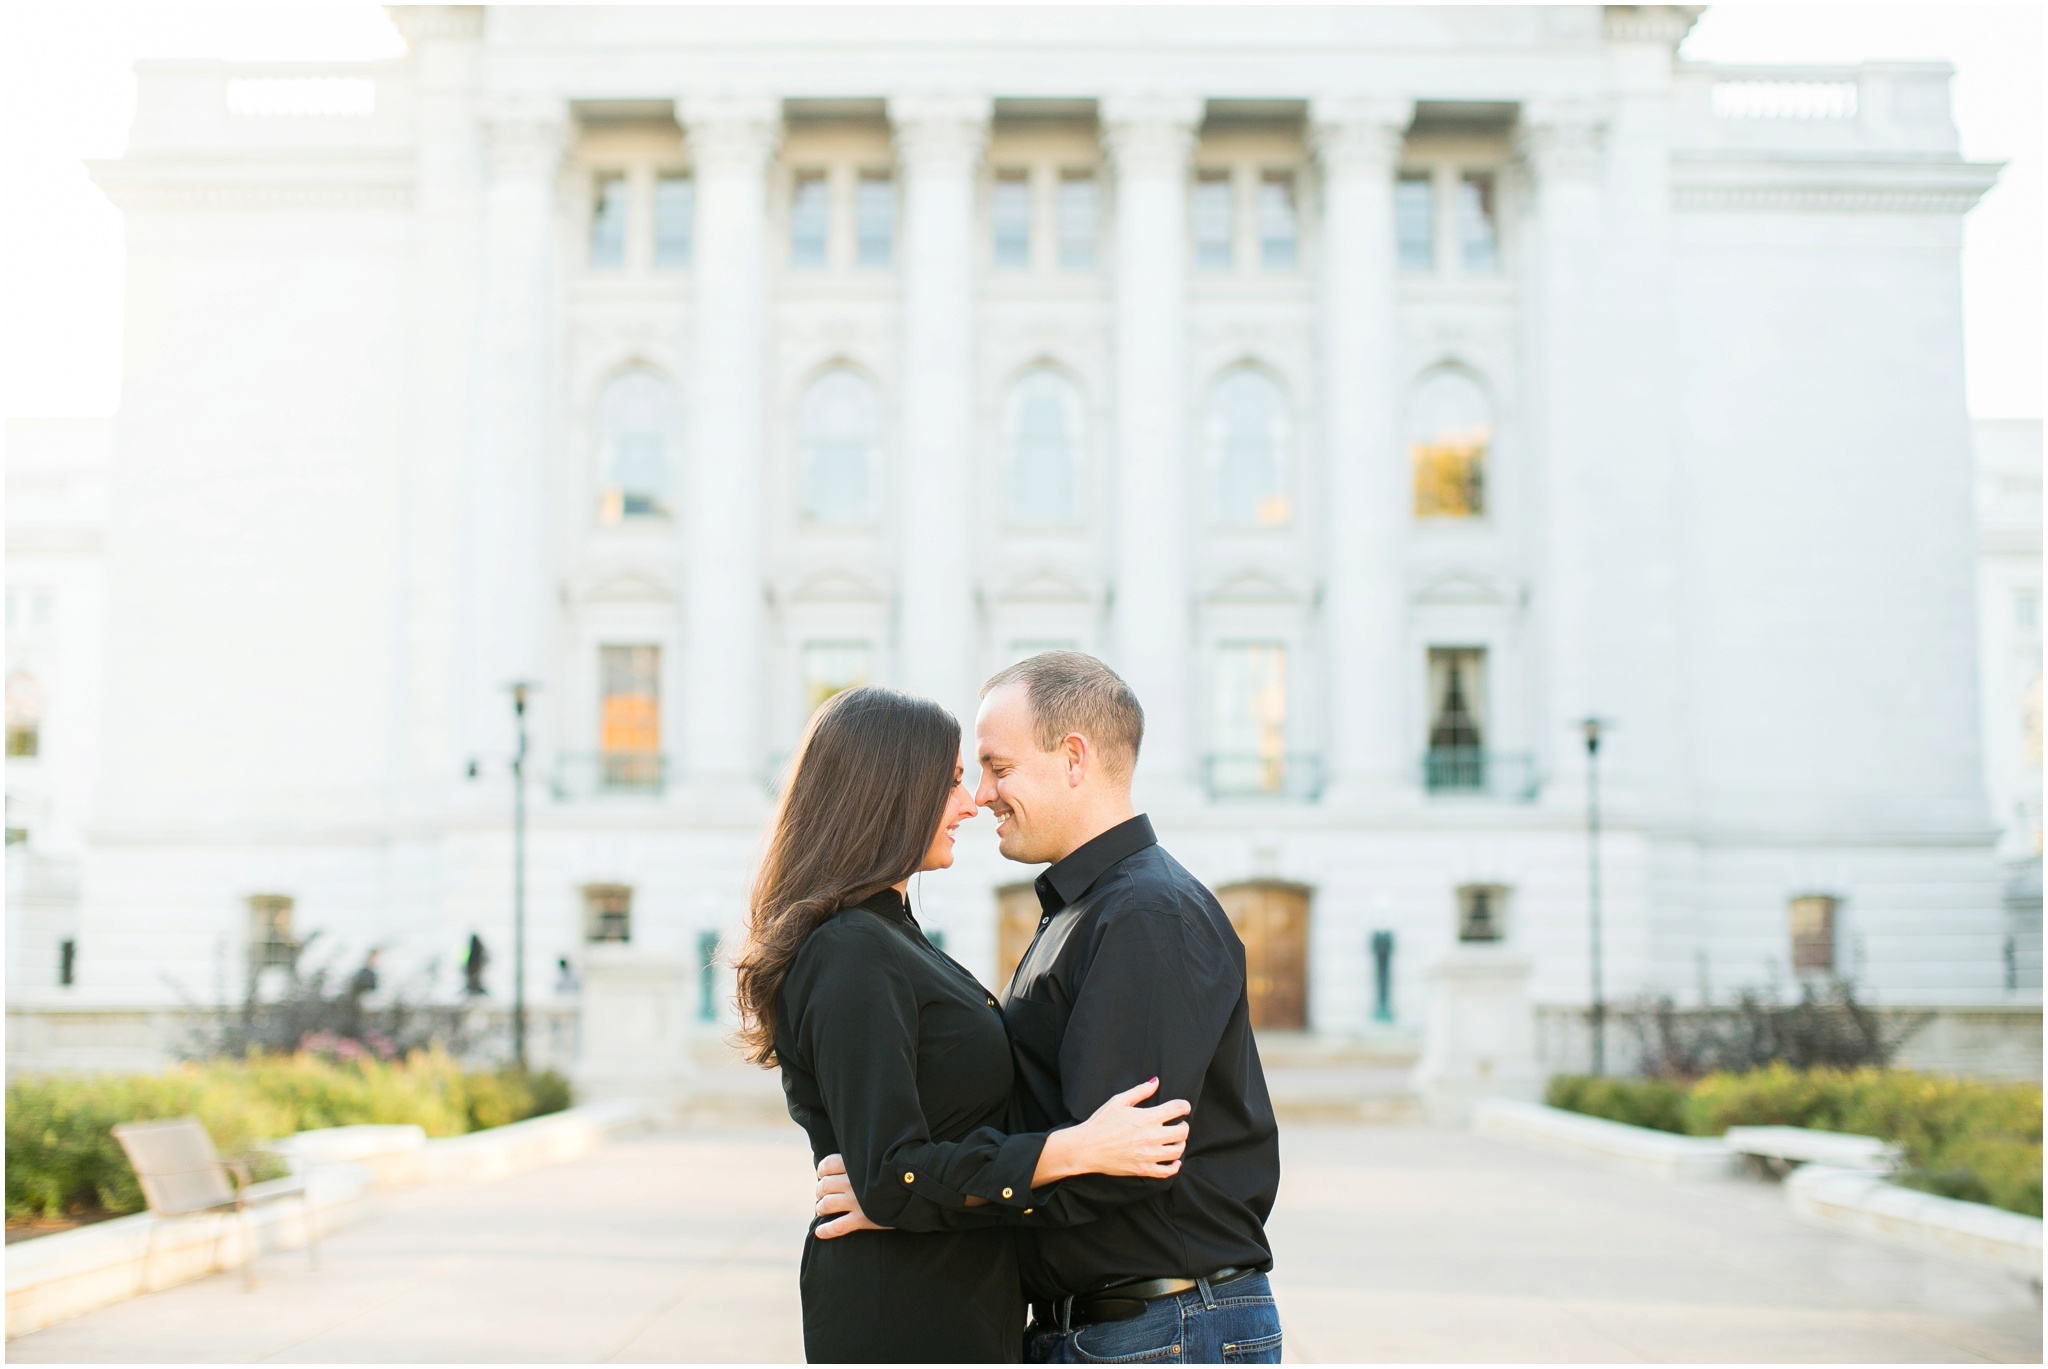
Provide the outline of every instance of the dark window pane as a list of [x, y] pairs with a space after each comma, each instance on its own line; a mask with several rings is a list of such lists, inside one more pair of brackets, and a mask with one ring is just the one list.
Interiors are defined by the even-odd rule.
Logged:
[[1233, 257], [1234, 217], [1233, 188], [1226, 172], [1204, 172], [1198, 176], [1193, 192], [1191, 208], [1195, 258], [1195, 265], [1200, 269], [1227, 270], [1232, 266]]
[[1395, 209], [1399, 262], [1402, 269], [1412, 271], [1430, 271], [1435, 269], [1435, 212], [1433, 183], [1427, 175], [1402, 175], [1397, 182]]
[[689, 175], [672, 174], [659, 177], [656, 183], [655, 211], [656, 225], [656, 265], [663, 267], [686, 267], [690, 264], [694, 208], [694, 181]]
[[1004, 269], [1024, 269], [1030, 265], [1031, 199], [1027, 173], [1020, 171], [999, 171], [992, 189], [991, 214], [994, 266]]
[[896, 218], [896, 198], [893, 179], [887, 173], [864, 173], [858, 181], [856, 210], [857, 230], [857, 259], [860, 266], [885, 267], [892, 263]]
[[790, 213], [790, 261], [794, 267], [821, 267], [826, 264], [829, 201], [827, 181], [823, 172], [799, 172], [794, 182]]
[[624, 266], [629, 194], [628, 182], [622, 173], [600, 173], [596, 180], [589, 239], [589, 264], [594, 267], [609, 268]]

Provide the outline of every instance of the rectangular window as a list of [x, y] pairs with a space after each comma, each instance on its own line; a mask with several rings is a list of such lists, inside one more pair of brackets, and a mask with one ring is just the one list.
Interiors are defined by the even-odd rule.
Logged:
[[715, 932], [699, 932], [697, 943], [700, 983], [700, 1003], [698, 1017], [700, 1021], [715, 1022], [719, 1018], [717, 992], [717, 960], [719, 948], [719, 935]]
[[892, 264], [896, 222], [896, 197], [893, 179], [888, 172], [863, 172], [858, 180], [856, 206], [858, 265], [865, 267], [886, 267]]
[[1211, 693], [1211, 735], [1210, 787], [1217, 794], [1280, 794], [1287, 783], [1288, 702], [1287, 649], [1281, 642], [1222, 643], [1217, 649]]
[[806, 705], [811, 712], [839, 692], [866, 684], [870, 680], [871, 651], [866, 641], [815, 641], [805, 643], [802, 652], [803, 683]]
[[1466, 943], [1497, 942], [1506, 939], [1506, 889], [1496, 885], [1466, 885], [1457, 890], [1458, 915], [1458, 941]]
[[624, 265], [629, 203], [629, 184], [623, 172], [599, 172], [595, 178], [589, 241], [589, 265], [598, 268], [616, 268]]
[[58, 984], [65, 987], [74, 986], [76, 982], [76, 941], [72, 939], [64, 939], [59, 941], [58, 975]]
[[993, 237], [993, 265], [1000, 269], [1025, 269], [1029, 267], [1032, 208], [1028, 173], [1023, 170], [998, 170], [991, 191], [991, 222]]
[[1831, 975], [1835, 970], [1838, 899], [1823, 895], [1808, 895], [1792, 898], [1789, 907], [1792, 960], [1794, 972], [1801, 975]]
[[1468, 172], [1461, 177], [1458, 186], [1457, 211], [1462, 270], [1479, 274], [1496, 272], [1499, 268], [1494, 175], [1484, 172]]
[[1233, 185], [1228, 171], [1205, 171], [1199, 173], [1193, 188], [1191, 207], [1193, 240], [1196, 267], [1207, 270], [1228, 270], [1232, 267], [1235, 225]]
[[293, 929], [294, 901], [289, 895], [259, 894], [248, 898], [249, 926], [249, 956], [252, 970], [273, 966], [292, 967], [299, 948]]
[[1095, 174], [1089, 171], [1066, 171], [1061, 174], [1056, 208], [1059, 243], [1059, 264], [1063, 269], [1086, 270], [1096, 266], [1098, 230], [1098, 183]]
[[1298, 232], [1294, 174], [1287, 171], [1268, 171], [1261, 177], [1257, 210], [1262, 267], [1269, 270], [1290, 270], [1298, 265]]
[[662, 758], [660, 752], [660, 647], [649, 645], [609, 645], [600, 647], [599, 788], [606, 791], [659, 792], [662, 782]]
[[1485, 741], [1486, 721], [1486, 651], [1482, 648], [1430, 648], [1428, 655], [1430, 726], [1426, 756], [1426, 787], [1432, 792], [1483, 791], [1487, 786]]
[[655, 207], [656, 263], [659, 267], [680, 268], [690, 265], [694, 220], [694, 180], [689, 174], [674, 173], [660, 175], [656, 182]]
[[790, 210], [790, 263], [797, 267], [823, 267], [827, 261], [827, 242], [829, 211], [828, 181], [823, 171], [799, 171], [794, 178]]
[[631, 911], [633, 890], [628, 886], [609, 884], [594, 884], [583, 888], [586, 942], [629, 944], [631, 940]]
[[1436, 264], [1434, 187], [1432, 178], [1426, 173], [1405, 173], [1396, 182], [1395, 209], [1399, 265], [1403, 271], [1426, 272], [1434, 270]]

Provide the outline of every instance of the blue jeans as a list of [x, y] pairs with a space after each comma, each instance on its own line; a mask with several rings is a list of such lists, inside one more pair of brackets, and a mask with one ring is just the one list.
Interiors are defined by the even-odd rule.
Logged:
[[1033, 1363], [1243, 1363], [1276, 1364], [1281, 1362], [1282, 1330], [1266, 1274], [1256, 1272], [1212, 1289], [1205, 1284], [1192, 1291], [1151, 1300], [1140, 1315], [1126, 1320], [1096, 1323], [1069, 1331], [1035, 1322], [1025, 1331], [1024, 1360]]

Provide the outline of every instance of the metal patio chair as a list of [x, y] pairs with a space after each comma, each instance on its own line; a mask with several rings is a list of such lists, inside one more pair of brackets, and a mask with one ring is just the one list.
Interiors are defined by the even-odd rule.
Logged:
[[[274, 1181], [253, 1199], [248, 1195], [253, 1182], [246, 1162], [220, 1158], [206, 1130], [194, 1116], [161, 1121], [119, 1124], [112, 1128], [136, 1174], [152, 1214], [160, 1218], [232, 1211], [241, 1223], [249, 1247], [244, 1265], [246, 1288], [256, 1287], [255, 1260], [259, 1249], [252, 1209], [271, 1202], [295, 1198], [303, 1205], [310, 1267], [318, 1269], [314, 1222], [305, 1180]], [[145, 1259], [145, 1280], [157, 1233], [153, 1227]]]

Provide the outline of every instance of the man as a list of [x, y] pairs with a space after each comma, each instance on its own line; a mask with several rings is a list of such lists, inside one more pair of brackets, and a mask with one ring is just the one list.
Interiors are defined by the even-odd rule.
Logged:
[[[1026, 1360], [1053, 1364], [1155, 1355], [1183, 1362], [1280, 1362], [1281, 1328], [1265, 1275], [1273, 1262], [1263, 1226], [1278, 1188], [1277, 1129], [1250, 1025], [1243, 949], [1214, 895], [1158, 845], [1148, 820], [1134, 811], [1129, 788], [1142, 737], [1143, 712], [1126, 683], [1100, 661], [1079, 652], [1045, 652], [998, 673], [984, 685], [975, 738], [983, 773], [976, 800], [997, 817], [1000, 849], [1009, 860], [1050, 865], [1034, 882], [1043, 917], [1002, 1001], [1019, 1075], [1012, 1130], [1037, 1131], [1072, 1125], [1132, 1081], [1159, 1076], [1156, 1098], [1184, 1098], [1194, 1105], [1182, 1168], [1171, 1180], [1080, 1176], [1060, 1183], [1061, 1207], [1092, 1218], [1079, 1226], [1018, 1228], [1020, 1265], [1034, 1320], [1026, 1332]], [[829, 1159], [821, 1169], [820, 1211], [864, 1221]]]

